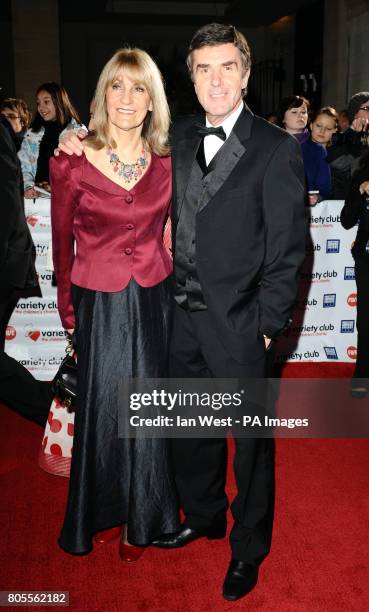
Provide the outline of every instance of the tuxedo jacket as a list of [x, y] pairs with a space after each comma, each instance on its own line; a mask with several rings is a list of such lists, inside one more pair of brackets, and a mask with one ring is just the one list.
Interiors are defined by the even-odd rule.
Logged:
[[0, 291], [2, 296], [13, 289], [20, 289], [24, 297], [34, 295], [41, 296], [34, 264], [35, 252], [33, 243], [25, 217], [21, 187], [21, 171], [14, 144], [10, 135], [4, 126], [0, 122], [0, 202], [1, 212], [0, 235]]
[[[274, 339], [288, 323], [297, 291], [300, 268], [304, 258], [307, 229], [307, 215], [305, 205], [305, 181], [300, 145], [291, 135], [256, 116], [245, 106], [230, 135], [210, 165], [210, 170], [203, 178], [196, 217], [196, 269], [208, 310], [225, 347], [236, 360], [245, 363], [258, 359], [265, 351], [263, 334]], [[172, 127], [173, 194], [172, 215], [174, 254], [176, 250], [175, 239], [177, 228], [181, 221], [184, 198], [201, 139], [195, 129], [200, 117], [190, 117], [179, 121]]]

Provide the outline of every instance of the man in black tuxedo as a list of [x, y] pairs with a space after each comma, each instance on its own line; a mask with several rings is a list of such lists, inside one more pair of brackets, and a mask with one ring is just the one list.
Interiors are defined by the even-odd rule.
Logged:
[[[250, 73], [250, 52], [246, 39], [232, 25], [210, 24], [203, 27], [194, 35], [189, 48], [188, 65], [198, 99], [207, 117], [185, 119], [174, 126], [172, 142], [174, 195], [172, 213], [175, 261], [176, 307], [171, 348], [171, 377], [263, 378], [266, 374], [267, 352], [271, 343], [287, 325], [297, 290], [298, 273], [304, 257], [307, 224], [304, 202], [304, 173], [299, 144], [284, 131], [253, 115], [243, 101]], [[274, 441], [270, 439], [236, 439], [235, 470], [237, 494], [231, 506], [234, 522], [230, 537], [232, 557], [223, 588], [224, 599], [236, 600], [248, 593], [257, 582], [258, 567], [270, 549], [274, 507]], [[153, 544], [167, 549], [182, 546], [200, 537], [216, 538], [225, 536], [227, 503], [225, 492], [227, 451], [225, 439], [175, 439], [172, 445], [175, 474], [181, 505], [186, 517], [180, 533], [160, 537]]]
[[0, 120], [0, 197], [1, 213], [0, 236], [0, 401], [4, 403], [24, 416], [43, 426], [46, 422], [52, 399], [51, 384], [37, 380], [17, 361], [4, 352], [6, 328], [10, 317], [20, 297], [42, 296], [40, 290], [34, 265], [34, 247], [24, 213], [21, 189], [21, 172], [14, 144], [8, 131]]

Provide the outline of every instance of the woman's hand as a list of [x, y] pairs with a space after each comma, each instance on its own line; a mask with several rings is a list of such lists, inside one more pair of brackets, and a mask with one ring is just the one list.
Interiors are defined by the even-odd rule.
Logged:
[[39, 197], [39, 192], [38, 192], [32, 187], [31, 187], [24, 192], [24, 198], [29, 199], [35, 199]]
[[365, 181], [360, 185], [359, 189], [361, 194], [367, 193], [365, 194], [369, 195], [369, 181]]
[[76, 154], [78, 156], [82, 155], [85, 146], [82, 141], [88, 134], [87, 130], [82, 129], [74, 130], [71, 129], [66, 131], [62, 138], [59, 142], [58, 148], [54, 150], [54, 156], [58, 156], [61, 150], [68, 155]]
[[314, 206], [318, 203], [319, 199], [319, 195], [309, 195], [308, 198], [309, 204], [310, 206]]
[[51, 192], [51, 188], [49, 183], [45, 181], [37, 183], [37, 187], [38, 186], [42, 188], [46, 191], [50, 193]]

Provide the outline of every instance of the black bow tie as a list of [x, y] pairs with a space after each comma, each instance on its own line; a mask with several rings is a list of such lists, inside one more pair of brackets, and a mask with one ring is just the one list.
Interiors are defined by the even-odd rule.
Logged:
[[196, 128], [199, 135], [204, 136], [210, 135], [214, 135], [218, 137], [222, 140], [225, 141], [227, 137], [225, 132], [222, 126], [216, 127], [207, 127], [201, 124], [196, 124]]

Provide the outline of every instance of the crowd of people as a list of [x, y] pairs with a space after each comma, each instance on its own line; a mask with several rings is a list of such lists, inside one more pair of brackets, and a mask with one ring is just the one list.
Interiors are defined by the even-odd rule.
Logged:
[[[369, 92], [359, 92], [350, 99], [348, 108], [338, 112], [331, 105], [311, 110], [309, 101], [302, 95], [291, 95], [282, 99], [277, 112], [268, 114], [267, 120], [279, 126], [297, 139], [301, 146], [305, 171], [307, 202], [312, 206], [325, 199], [344, 200], [349, 192], [352, 176], [359, 167], [361, 158], [369, 145]], [[49, 160], [58, 144], [61, 133], [67, 129], [85, 128], [64, 87], [49, 81], [39, 86], [35, 95], [36, 112], [33, 117], [25, 101], [19, 98], [6, 98], [0, 103], [1, 120], [9, 132], [16, 147], [21, 163], [25, 198], [36, 198], [45, 190], [50, 192], [49, 175]], [[96, 101], [92, 100], [90, 108], [89, 129], [93, 130], [93, 109]]]
[[[243, 35], [232, 26], [211, 23], [197, 31], [190, 44], [186, 64], [205, 115], [175, 120], [169, 136], [170, 116], [161, 73], [149, 54], [137, 48], [120, 49], [105, 65], [97, 83], [88, 133], [63, 86], [45, 82], [36, 90], [36, 112], [32, 120], [24, 100], [9, 98], [1, 104], [1, 132], [10, 179], [13, 197], [17, 203], [17, 218], [10, 214], [7, 233], [2, 240], [2, 289], [6, 306], [1, 322], [4, 330], [16, 299], [38, 289], [36, 276], [29, 277], [35, 258], [20, 203], [20, 178], [16, 175], [15, 150], [22, 166], [24, 198], [51, 194], [53, 256], [58, 288], [58, 306], [63, 328], [76, 337], [78, 380], [74, 443], [68, 501], [59, 543], [69, 553], [86, 554], [96, 545], [119, 535], [119, 556], [127, 562], [137, 561], [149, 545], [175, 549], [202, 537], [217, 539], [225, 536], [228, 502], [225, 492], [227, 454], [226, 439], [162, 439], [118, 436], [119, 413], [124, 411], [122, 385], [127, 378], [262, 378], [271, 374], [275, 341], [287, 325], [297, 292], [299, 271], [305, 255], [307, 206], [328, 198], [346, 199], [341, 219], [345, 228], [360, 223], [354, 250], [358, 289], [358, 349], [356, 398], [368, 394], [369, 294], [369, 205], [363, 203], [369, 192], [369, 91], [352, 96], [346, 113], [327, 106], [311, 111], [308, 99], [294, 94], [282, 100], [276, 118], [279, 128], [254, 115], [243, 101], [250, 73], [250, 49]], [[238, 492], [231, 506], [234, 522], [230, 535], [231, 559], [223, 586], [223, 597], [231, 602], [245, 596], [257, 583], [259, 566], [270, 550], [274, 507], [274, 439], [237, 438], [234, 468]], [[28, 255], [22, 275], [13, 276], [6, 248], [16, 226], [22, 228], [21, 247]], [[163, 242], [164, 229], [170, 217], [173, 229], [173, 260]], [[35, 419], [45, 421], [51, 400], [49, 389]], [[0, 398], [13, 406], [17, 403], [0, 393]], [[180, 524], [179, 507], [186, 519]], [[12, 205], [9, 187], [9, 212]]]
[[349, 192], [352, 176], [359, 167], [362, 155], [366, 152], [369, 145], [369, 92], [359, 92], [350, 99], [348, 108], [338, 112], [331, 106], [326, 106], [319, 109], [311, 110], [309, 101], [305, 97], [297, 95], [292, 95], [282, 99], [277, 113], [269, 114], [269, 120], [278, 125], [296, 138], [301, 145], [304, 164], [308, 201], [309, 205], [316, 205], [319, 201], [327, 199], [344, 200]]

